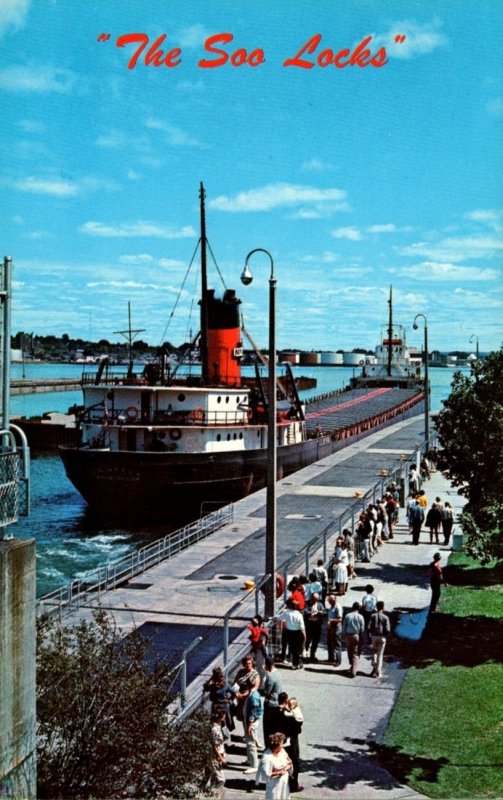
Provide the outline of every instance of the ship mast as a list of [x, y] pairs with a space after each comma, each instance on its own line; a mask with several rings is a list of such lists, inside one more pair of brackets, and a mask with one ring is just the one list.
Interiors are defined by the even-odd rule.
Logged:
[[209, 384], [208, 365], [208, 324], [207, 289], [207, 265], [206, 248], [207, 244], [206, 235], [205, 206], [205, 193], [202, 181], [200, 184], [200, 235], [201, 257], [201, 323], [200, 348], [202, 375], [203, 386]]
[[390, 284], [390, 291], [388, 303], [389, 307], [388, 335], [388, 350], [387, 371], [387, 375], [391, 377], [392, 353], [393, 327], [392, 308], [392, 287]]

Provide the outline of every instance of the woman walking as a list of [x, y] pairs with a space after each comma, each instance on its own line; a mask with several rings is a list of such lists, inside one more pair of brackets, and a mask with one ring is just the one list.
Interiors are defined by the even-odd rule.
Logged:
[[265, 782], [266, 786], [265, 800], [289, 800], [290, 796], [289, 783], [289, 773], [292, 768], [292, 762], [284, 748], [285, 736], [283, 733], [274, 733], [269, 737], [268, 744], [268, 749], [264, 752], [256, 780], [257, 785], [261, 780]]

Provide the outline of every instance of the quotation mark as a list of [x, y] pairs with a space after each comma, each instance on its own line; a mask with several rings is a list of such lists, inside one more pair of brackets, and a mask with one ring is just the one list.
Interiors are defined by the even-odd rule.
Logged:
[[98, 36], [97, 40], [100, 41], [108, 41], [111, 37], [111, 35], [107, 33], [102, 33]]
[[400, 35], [395, 35], [395, 39], [394, 39], [396, 43], [402, 43], [405, 41], [406, 37], [406, 35], [404, 35], [398, 34]]

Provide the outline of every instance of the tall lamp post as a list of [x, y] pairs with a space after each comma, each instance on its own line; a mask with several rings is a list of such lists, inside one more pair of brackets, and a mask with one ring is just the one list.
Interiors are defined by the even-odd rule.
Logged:
[[265, 589], [265, 613], [267, 617], [272, 618], [275, 612], [275, 586], [277, 531], [276, 481], [277, 475], [276, 384], [276, 315], [275, 311], [276, 291], [276, 280], [274, 276], [274, 263], [271, 254], [263, 248], [255, 248], [246, 255], [244, 270], [241, 275], [241, 280], [244, 285], [249, 285], [254, 279], [248, 265], [251, 256], [258, 252], [266, 254], [270, 260], [271, 268], [269, 282], [269, 351], [268, 374], [268, 426], [267, 449], [266, 516], [266, 537], [265, 570], [268, 579]]
[[417, 318], [422, 317], [424, 321], [424, 342], [425, 364], [425, 440], [425, 447], [428, 448], [429, 438], [429, 379], [428, 364], [429, 360], [428, 343], [428, 325], [426, 315], [419, 313], [414, 317], [413, 329], [417, 330], [419, 327], [417, 323]]
[[470, 338], [470, 343], [472, 342], [475, 337], [476, 343], [476, 357], [477, 363], [479, 360], [479, 337], [475, 334], [473, 334]]

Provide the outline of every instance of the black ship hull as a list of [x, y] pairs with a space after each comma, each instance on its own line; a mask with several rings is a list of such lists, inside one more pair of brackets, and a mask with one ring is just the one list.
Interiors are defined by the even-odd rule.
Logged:
[[[236, 501], [265, 486], [267, 470], [267, 449], [233, 451], [213, 454], [199, 453], [112, 451], [105, 449], [82, 448], [63, 446], [59, 450], [68, 477], [89, 505], [90, 511], [102, 517], [143, 521], [147, 519], [170, 522], [188, 522], [225, 504]], [[277, 451], [278, 480], [329, 455], [380, 429], [421, 412], [423, 407], [422, 392], [405, 402], [327, 434], [315, 436], [300, 443], [279, 447]]]

